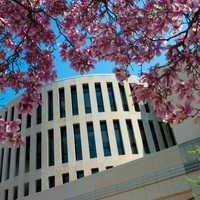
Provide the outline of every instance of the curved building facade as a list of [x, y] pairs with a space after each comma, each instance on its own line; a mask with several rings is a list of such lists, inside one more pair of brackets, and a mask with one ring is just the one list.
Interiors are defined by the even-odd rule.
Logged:
[[0, 184], [1, 200], [7, 200], [18, 199], [72, 181], [122, 164], [143, 157], [147, 154], [167, 148], [176, 144], [172, 131], [169, 125], [163, 123], [156, 119], [153, 112], [148, 104], [139, 104], [133, 101], [131, 95], [130, 84], [137, 81], [137, 77], [130, 77], [128, 81], [121, 85], [119, 85], [114, 75], [91, 75], [57, 81], [41, 89], [42, 105], [33, 111], [32, 115], [19, 115], [16, 109], [17, 99], [9, 103], [5, 109], [1, 110], [1, 117], [8, 119], [15, 119], [19, 118], [22, 120], [21, 131], [24, 136], [25, 144], [19, 148], [11, 148], [4, 146], [0, 146]]

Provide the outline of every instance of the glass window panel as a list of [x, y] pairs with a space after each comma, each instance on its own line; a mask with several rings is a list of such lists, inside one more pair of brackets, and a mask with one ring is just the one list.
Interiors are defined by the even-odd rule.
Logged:
[[103, 144], [104, 156], [111, 156], [110, 142], [109, 141], [108, 133], [106, 121], [101, 121], [100, 124], [101, 132], [102, 140]]
[[93, 124], [92, 122], [88, 122], [87, 124], [87, 128], [88, 138], [89, 146], [90, 158], [96, 158], [97, 156], [96, 149], [96, 145], [95, 141], [94, 132]]
[[84, 159], [82, 157], [82, 148], [81, 141], [80, 128], [79, 124], [76, 124], [73, 126], [74, 130], [74, 134], [75, 146], [75, 150], [76, 160], [80, 160]]

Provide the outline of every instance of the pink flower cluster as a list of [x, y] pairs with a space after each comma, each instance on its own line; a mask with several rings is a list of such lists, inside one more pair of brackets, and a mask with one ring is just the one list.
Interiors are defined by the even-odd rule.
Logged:
[[18, 146], [23, 144], [23, 140], [22, 136], [19, 131], [20, 131], [20, 126], [21, 122], [20, 120], [10, 121], [5, 121], [4, 119], [0, 119], [0, 143], [3, 143], [7, 142], [12, 145], [14, 146]]

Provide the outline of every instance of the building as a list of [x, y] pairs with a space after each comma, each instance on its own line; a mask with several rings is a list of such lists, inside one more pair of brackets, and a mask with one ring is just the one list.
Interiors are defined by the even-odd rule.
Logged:
[[8, 119], [22, 119], [21, 130], [25, 139], [25, 146], [14, 149], [2, 146], [0, 149], [0, 188], [1, 200], [21, 199], [27, 196], [31, 198], [36, 193], [47, 190], [69, 182], [73, 182], [67, 185], [75, 184], [77, 179], [99, 172], [98, 178], [101, 174], [107, 175], [111, 170], [100, 172], [132, 161], [142, 158], [147, 159], [148, 155], [166, 149], [179, 143], [170, 126], [158, 120], [155, 116], [148, 104], [139, 104], [131, 98], [130, 84], [137, 81], [137, 77], [132, 77], [123, 85], [119, 85], [114, 75], [94, 75], [92, 76], [85, 76], [58, 81], [41, 89], [41, 95], [43, 104], [33, 111], [32, 115], [19, 115], [15, 108], [19, 99], [17, 98], [8, 104], [5, 109], [1, 110], [1, 116]]

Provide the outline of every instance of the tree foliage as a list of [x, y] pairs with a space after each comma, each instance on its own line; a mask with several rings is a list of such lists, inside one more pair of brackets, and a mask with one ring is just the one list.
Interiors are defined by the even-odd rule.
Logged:
[[[93, 0], [0, 0], [0, 90], [4, 91], [7, 86], [17, 92], [22, 89], [26, 89], [17, 107], [21, 113], [28, 113], [40, 103], [39, 88], [46, 83], [55, 79], [56, 75], [54, 64], [53, 52], [58, 50], [63, 61], [69, 60], [71, 67], [82, 74], [93, 68], [98, 60], [104, 60], [114, 62], [117, 66], [113, 71], [121, 82], [129, 76], [132, 67], [140, 67], [149, 62], [150, 71], [142, 73], [141, 84], [133, 84], [132, 91], [137, 101], [149, 101], [155, 109], [156, 113], [167, 122], [181, 122], [189, 117], [193, 118], [195, 122], [200, 123], [200, 64], [200, 0]], [[0, 136], [1, 141], [13, 137], [17, 134], [5, 131], [10, 122], [6, 122], [2, 120]], [[152, 59], [161, 55], [165, 56], [165, 63], [161, 63], [151, 66]]]

